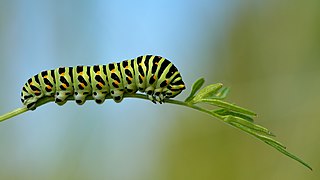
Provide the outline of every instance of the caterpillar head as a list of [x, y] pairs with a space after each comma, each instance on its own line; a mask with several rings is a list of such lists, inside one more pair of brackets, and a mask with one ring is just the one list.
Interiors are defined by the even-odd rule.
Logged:
[[167, 89], [165, 94], [167, 98], [173, 98], [179, 94], [185, 89], [186, 89], [184, 82], [183, 83], [182, 78], [179, 72], [177, 72], [176, 77], [175, 75], [173, 79], [167, 87], [166, 89]]

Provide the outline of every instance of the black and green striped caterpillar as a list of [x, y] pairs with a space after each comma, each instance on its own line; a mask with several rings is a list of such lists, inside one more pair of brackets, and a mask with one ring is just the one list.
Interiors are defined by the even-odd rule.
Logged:
[[114, 101], [118, 103], [122, 101], [124, 93], [135, 93], [139, 90], [141, 92], [145, 92], [150, 100], [155, 103], [157, 102], [162, 103], [165, 98], [172, 98], [178, 95], [185, 89], [185, 85], [177, 68], [168, 60], [160, 56], [148, 55], [144, 55], [130, 60], [126, 60], [119, 63], [111, 63], [107, 65], [82, 66], [70, 67], [62, 67], [51, 70], [43, 71], [29, 79], [22, 88], [21, 97], [21, 101], [28, 109], [33, 110], [36, 108], [36, 102], [43, 97], [55, 97], [55, 102], [59, 105], [66, 103], [68, 96], [73, 95], [77, 104], [82, 105], [86, 100], [86, 96], [92, 96], [96, 103], [100, 104], [103, 103], [107, 95], [111, 95]]

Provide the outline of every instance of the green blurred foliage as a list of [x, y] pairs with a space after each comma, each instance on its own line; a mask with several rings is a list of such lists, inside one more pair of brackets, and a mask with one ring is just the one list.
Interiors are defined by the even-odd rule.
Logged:
[[[320, 99], [320, 39], [320, 1], [267, 1], [262, 5], [248, 1], [236, 12], [231, 24], [219, 42], [207, 42], [208, 47], [199, 59], [207, 59], [209, 64], [202, 64], [207, 72], [211, 72], [212, 79], [207, 78], [207, 82], [222, 82], [231, 87], [231, 92], [228, 99], [258, 112], [257, 124], [262, 124], [276, 134], [278, 139], [286, 145], [289, 150], [311, 164], [314, 169], [313, 173], [309, 170], [260, 142], [236, 130], [212, 121], [211, 117], [203, 116], [191, 111], [181, 116], [168, 136], [169, 142], [161, 165], [166, 173], [161, 179], [182, 179], [186, 180], [203, 179], [260, 179], [320, 179], [320, 159], [319, 155], [320, 149], [319, 137], [320, 115], [318, 103]], [[211, 59], [216, 59], [217, 63], [210, 65]], [[216, 67], [213, 71], [211, 67]]]

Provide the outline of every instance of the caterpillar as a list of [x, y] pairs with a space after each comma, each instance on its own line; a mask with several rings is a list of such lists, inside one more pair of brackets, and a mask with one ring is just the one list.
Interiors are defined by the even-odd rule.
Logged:
[[39, 73], [28, 79], [21, 91], [21, 102], [30, 110], [36, 109], [36, 103], [40, 98], [47, 97], [54, 97], [57, 104], [62, 105], [66, 103], [68, 97], [73, 95], [76, 103], [80, 105], [84, 104], [87, 96], [92, 96], [96, 103], [100, 104], [104, 102], [107, 95], [111, 95], [112, 99], [117, 103], [121, 102], [125, 93], [135, 93], [139, 91], [146, 94], [148, 98], [154, 103], [158, 102], [161, 104], [165, 98], [173, 98], [179, 94], [185, 89], [185, 85], [178, 70], [170, 61], [163, 57], [152, 55], [145, 55], [132, 59], [122, 61], [118, 63], [112, 63], [104, 65], [84, 66], [83, 65], [72, 67], [60, 67], [53, 70], [46, 70]]

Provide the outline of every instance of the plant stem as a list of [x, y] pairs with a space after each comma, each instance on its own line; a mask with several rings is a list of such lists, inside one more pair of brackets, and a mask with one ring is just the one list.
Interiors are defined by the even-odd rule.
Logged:
[[[30, 110], [25, 106], [24, 106], [20, 108], [19, 108], [0, 116], [0, 122], [4, 121], [18, 115], [26, 112]], [[193, 104], [180, 101], [171, 99], [165, 99], [165, 102], [168, 103], [179, 105], [192, 108], [206, 113], [212, 114], [211, 112], [207, 110], [194, 105]], [[54, 97], [43, 97], [37, 101], [36, 106], [37, 108], [49, 102], [53, 102], [54, 101]], [[126, 94], [125, 93], [124, 98], [133, 98], [144, 99], [149, 100], [147, 96], [143, 94]], [[75, 97], [71, 96], [66, 99], [73, 101]], [[93, 100], [93, 96], [89, 96], [85, 99], [88, 100]], [[111, 96], [107, 96], [106, 99], [112, 99], [112, 97]], [[217, 114], [216, 116], [218, 118], [219, 118]]]
[[0, 122], [4, 121], [8, 119], [23, 113], [29, 110], [25, 107], [20, 107], [22, 108], [18, 108], [12, 111], [0, 116]]

